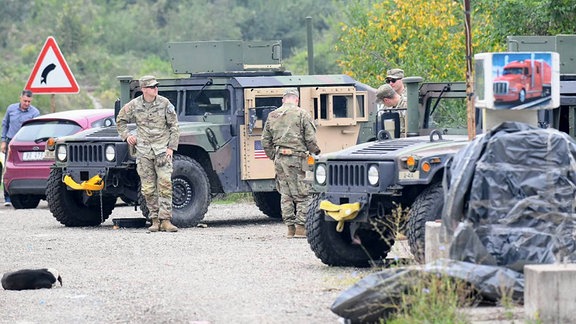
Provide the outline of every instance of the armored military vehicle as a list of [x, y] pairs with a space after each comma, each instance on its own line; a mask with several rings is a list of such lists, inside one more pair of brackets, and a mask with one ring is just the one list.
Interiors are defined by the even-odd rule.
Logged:
[[[375, 89], [361, 83], [346, 75], [293, 75], [284, 69], [281, 59], [281, 41], [248, 42], [236, 41], [210, 42], [212, 41], [169, 43], [168, 50], [175, 73], [186, 74], [182, 78], [159, 79], [159, 92], [173, 103], [178, 113], [180, 133], [179, 147], [173, 158], [173, 222], [180, 227], [194, 226], [203, 219], [213, 196], [222, 193], [252, 193], [257, 205], [263, 213], [272, 218], [281, 218], [280, 199], [275, 187], [273, 162], [265, 156], [260, 140], [262, 128], [269, 112], [281, 105], [283, 90], [288, 87], [297, 87], [300, 94], [300, 105], [312, 115], [317, 126], [318, 143], [324, 152], [336, 151], [374, 138], [373, 126], [370, 122], [376, 111]], [[118, 197], [126, 201], [139, 203], [144, 216], [149, 215], [144, 200], [139, 198], [139, 178], [136, 172], [133, 150], [119, 138], [116, 127], [96, 129], [58, 140], [54, 147], [55, 159], [48, 182], [47, 199], [52, 215], [65, 226], [97, 226], [110, 216]], [[121, 94], [116, 110], [141, 93], [138, 82], [130, 77], [119, 77]]]
[[[394, 242], [395, 232], [402, 231], [406, 233], [412, 253], [417, 261], [424, 261], [424, 240], [425, 222], [440, 219], [444, 201], [442, 181], [447, 162], [452, 155], [466, 144], [468, 138], [465, 124], [459, 129], [443, 125], [437, 113], [444, 108], [465, 110], [465, 85], [461, 83], [420, 83], [415, 78], [405, 78], [408, 88], [408, 107], [406, 114], [408, 121], [407, 138], [397, 138], [392, 137], [389, 125], [397, 125], [399, 111], [383, 111], [379, 113], [375, 130], [379, 132], [378, 140], [347, 148], [340, 151], [321, 155], [314, 163], [314, 199], [309, 211], [307, 222], [308, 242], [318, 258], [326, 264], [336, 266], [369, 266], [385, 258]], [[508, 37], [509, 51], [559, 51], [561, 64], [561, 107], [550, 111], [539, 111], [538, 122], [543, 127], [554, 127], [571, 134], [574, 138], [576, 97], [576, 71], [575, 58], [576, 36], [569, 35], [542, 37]], [[481, 122], [481, 115], [477, 113], [476, 119]], [[444, 111], [443, 116], [451, 116]]]
[[[446, 83], [419, 83], [421, 78], [410, 77], [404, 79], [408, 92], [408, 111], [384, 111], [378, 114], [379, 118], [378, 126], [379, 134], [377, 141], [361, 144], [336, 152], [320, 155], [314, 164], [314, 196], [307, 219], [308, 242], [318, 258], [327, 265], [342, 266], [368, 266], [386, 256], [394, 242], [396, 232], [404, 228], [405, 214], [409, 208], [408, 223], [406, 227], [408, 236], [417, 243], [424, 239], [424, 221], [437, 219], [443, 206], [443, 193], [442, 184], [443, 172], [449, 157], [468, 142], [466, 124], [459, 128], [441, 128], [433, 118], [439, 111], [465, 105], [466, 88], [464, 82]], [[389, 130], [392, 125], [399, 125], [398, 120], [404, 112], [408, 118], [407, 137], [394, 137]]]

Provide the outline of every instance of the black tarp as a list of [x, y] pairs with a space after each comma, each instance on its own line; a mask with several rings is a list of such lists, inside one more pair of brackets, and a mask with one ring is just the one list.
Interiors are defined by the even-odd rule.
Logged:
[[442, 275], [467, 281], [476, 288], [482, 298], [493, 301], [500, 299], [503, 293], [509, 294], [515, 301], [523, 302], [524, 283], [523, 268], [525, 264], [547, 264], [565, 262], [573, 263], [576, 258], [575, 230], [576, 160], [576, 143], [566, 134], [553, 129], [543, 129], [517, 122], [505, 122], [472, 141], [455, 155], [449, 164], [444, 180], [445, 200], [442, 223], [444, 228], [452, 239], [450, 246], [450, 259], [438, 260], [430, 264], [389, 269], [368, 276], [342, 293], [331, 306], [333, 312], [354, 322], [372, 322], [386, 317], [394, 311], [401, 295], [423, 275]]

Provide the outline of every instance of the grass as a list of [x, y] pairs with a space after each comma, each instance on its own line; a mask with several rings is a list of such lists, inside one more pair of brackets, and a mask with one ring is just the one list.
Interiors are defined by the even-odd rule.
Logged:
[[469, 285], [446, 277], [434, 275], [423, 275], [422, 278], [418, 278], [418, 283], [410, 287], [406, 292], [401, 295], [400, 302], [397, 306], [397, 313], [389, 320], [385, 323], [396, 324], [419, 323], [448, 323], [452, 324], [465, 323], [469, 323], [464, 314], [460, 313], [460, 308], [470, 306], [474, 304], [473, 291]]
[[250, 203], [254, 201], [251, 193], [231, 193], [229, 194], [219, 194], [215, 197], [213, 198], [212, 203], [217, 204], [221, 204], [226, 205], [224, 204], [246, 203]]
[[[459, 281], [440, 275], [422, 273], [407, 276], [406, 290], [400, 294], [396, 305], [392, 305], [397, 311], [385, 322], [381, 319], [382, 323], [400, 324], [417, 323], [442, 323], [451, 324], [470, 323], [462, 313], [459, 308], [473, 305], [474, 301], [471, 297], [473, 290], [467, 283]], [[397, 204], [386, 218], [388, 224], [373, 224], [376, 231], [378, 227], [387, 226], [397, 239], [405, 235], [409, 209]], [[384, 233], [379, 231], [382, 236]]]

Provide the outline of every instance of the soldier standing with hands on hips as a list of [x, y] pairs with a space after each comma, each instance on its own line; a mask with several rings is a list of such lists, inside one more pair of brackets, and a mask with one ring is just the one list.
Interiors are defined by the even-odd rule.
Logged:
[[[144, 76], [138, 81], [143, 94], [128, 102], [120, 111], [117, 117], [117, 127], [120, 137], [136, 148], [136, 157], [137, 169], [141, 184], [141, 192], [145, 199], [152, 225], [148, 228], [150, 232], [164, 231], [169, 232], [177, 232], [178, 228], [171, 223], [172, 213], [172, 186], [171, 177], [173, 169], [173, 152], [177, 150], [179, 139], [179, 132], [177, 116], [175, 109], [171, 102], [165, 97], [158, 95], [158, 82], [154, 76]], [[136, 136], [128, 132], [127, 123], [136, 122]]]
[[262, 135], [262, 145], [267, 156], [274, 161], [276, 176], [276, 186], [281, 195], [281, 201], [282, 219], [288, 227], [287, 238], [306, 238], [305, 224], [306, 217], [310, 203], [310, 195], [311, 185], [304, 182], [308, 154], [320, 154], [316, 139], [316, 128], [312, 118], [307, 111], [298, 106], [299, 100], [299, 93], [297, 88], [287, 88], [284, 93], [282, 101], [283, 105], [269, 114]]

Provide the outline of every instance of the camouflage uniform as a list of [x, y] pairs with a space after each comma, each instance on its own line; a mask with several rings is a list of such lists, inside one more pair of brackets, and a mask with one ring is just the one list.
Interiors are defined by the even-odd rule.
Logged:
[[147, 207], [150, 211], [149, 219], [170, 220], [172, 217], [172, 186], [171, 177], [173, 169], [172, 159], [166, 158], [166, 149], [178, 150], [179, 132], [177, 115], [174, 107], [167, 98], [157, 95], [153, 102], [146, 102], [142, 95], [128, 102], [120, 111], [117, 117], [117, 125], [118, 133], [124, 141], [130, 134], [126, 125], [135, 121], [137, 128], [136, 160], [137, 169], [141, 182], [141, 192], [145, 199]]
[[[276, 186], [281, 195], [281, 207], [283, 220], [287, 226], [304, 225], [310, 202], [310, 195], [311, 185], [304, 182], [308, 152], [319, 155], [320, 151], [316, 141], [316, 128], [309, 113], [295, 104], [285, 102], [282, 106], [269, 114], [262, 135], [262, 145], [268, 157], [274, 161], [276, 176]], [[285, 95], [290, 94], [298, 96], [298, 90], [291, 88], [286, 90]]]

